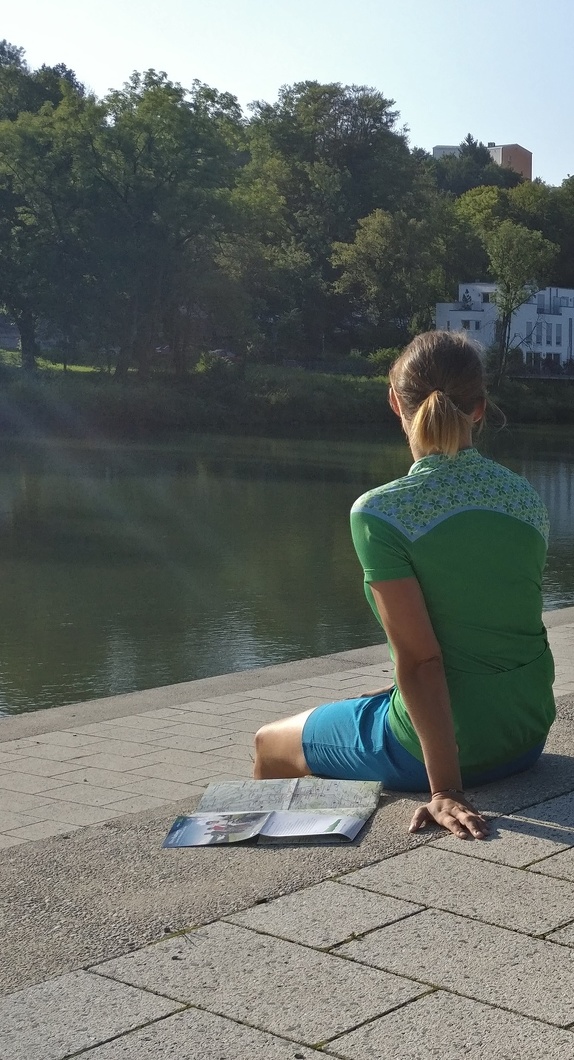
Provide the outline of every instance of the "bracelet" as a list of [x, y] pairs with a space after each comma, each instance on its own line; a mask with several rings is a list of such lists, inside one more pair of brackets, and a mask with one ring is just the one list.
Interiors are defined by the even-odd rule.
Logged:
[[466, 798], [464, 791], [460, 789], [455, 789], [451, 788], [437, 791], [431, 793], [431, 801], [435, 798], [442, 796], [444, 797], [457, 796], [461, 796], [464, 798]]

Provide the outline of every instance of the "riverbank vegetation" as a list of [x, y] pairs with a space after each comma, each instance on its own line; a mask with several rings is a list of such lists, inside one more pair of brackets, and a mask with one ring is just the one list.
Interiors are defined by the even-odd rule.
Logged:
[[[204, 432], [311, 438], [383, 438], [400, 429], [387, 403], [388, 377], [380, 375], [331, 374], [300, 369], [207, 360], [180, 382], [167, 374], [142, 381], [133, 371], [120, 381], [106, 373], [72, 365], [67, 371], [46, 365], [31, 376], [16, 366], [0, 366], [0, 434], [24, 437], [55, 435], [89, 439], [106, 438], [151, 440], [172, 437], [179, 433]], [[574, 423], [574, 382], [549, 380], [539, 381], [504, 380], [493, 396], [512, 424], [555, 424]]]
[[[194, 81], [188, 90], [155, 70], [134, 74], [124, 86], [97, 100], [66, 65], [30, 69], [21, 47], [0, 41], [0, 312], [0, 342], [15, 324], [19, 337], [18, 366], [3, 365], [0, 426], [5, 429], [49, 428], [122, 432], [217, 428], [266, 432], [345, 431], [388, 423], [384, 380], [391, 354], [419, 330], [432, 327], [435, 302], [454, 298], [458, 280], [479, 277], [499, 281], [502, 317], [530, 283], [574, 286], [574, 177], [557, 188], [528, 181], [493, 162], [487, 149], [469, 135], [456, 155], [437, 160], [409, 143], [393, 101], [371, 87], [305, 82], [283, 88], [276, 102], [256, 101], [245, 115], [233, 94]], [[508, 342], [503, 330], [493, 376], [519, 418], [570, 418], [571, 386], [506, 381]]]

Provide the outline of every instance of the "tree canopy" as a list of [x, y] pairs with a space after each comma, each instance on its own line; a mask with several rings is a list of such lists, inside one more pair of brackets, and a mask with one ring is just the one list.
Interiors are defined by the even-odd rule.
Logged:
[[458, 282], [477, 275], [508, 284], [503, 264], [512, 258], [519, 288], [544, 276], [556, 284], [574, 283], [574, 180], [566, 180], [560, 189], [528, 181], [493, 162], [486, 147], [468, 135], [457, 154], [436, 159], [409, 144], [394, 101], [372, 87], [307, 81], [282, 88], [275, 102], [256, 101], [245, 115], [233, 95], [196, 81], [187, 89], [156, 70], [135, 73], [122, 87], [97, 100], [65, 64], [30, 69], [22, 48], [0, 41], [0, 305], [20, 329], [23, 365], [33, 370], [40, 338], [90, 362], [103, 356], [120, 376], [134, 366], [144, 378], [157, 366], [182, 376], [202, 352], [216, 346], [253, 358], [310, 360], [403, 343], [418, 328], [431, 326], [435, 301], [452, 299]]

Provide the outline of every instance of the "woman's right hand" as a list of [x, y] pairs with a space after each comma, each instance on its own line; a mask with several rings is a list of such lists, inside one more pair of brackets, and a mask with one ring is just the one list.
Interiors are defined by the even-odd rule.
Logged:
[[462, 795], [451, 796], [440, 794], [436, 795], [426, 804], [418, 807], [414, 814], [409, 827], [409, 832], [413, 833], [424, 828], [428, 824], [437, 824], [461, 839], [484, 839], [489, 831], [489, 825], [487, 819]]

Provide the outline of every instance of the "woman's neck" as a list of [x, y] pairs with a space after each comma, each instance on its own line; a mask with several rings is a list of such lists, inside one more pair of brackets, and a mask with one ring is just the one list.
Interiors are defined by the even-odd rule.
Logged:
[[[415, 462], [427, 456], [433, 455], [437, 455], [437, 451], [423, 451], [416, 446], [411, 445], [409, 438], [408, 440], [412, 455]], [[472, 430], [470, 429], [468, 433], [461, 437], [458, 451], [474, 447], [473, 446]]]

